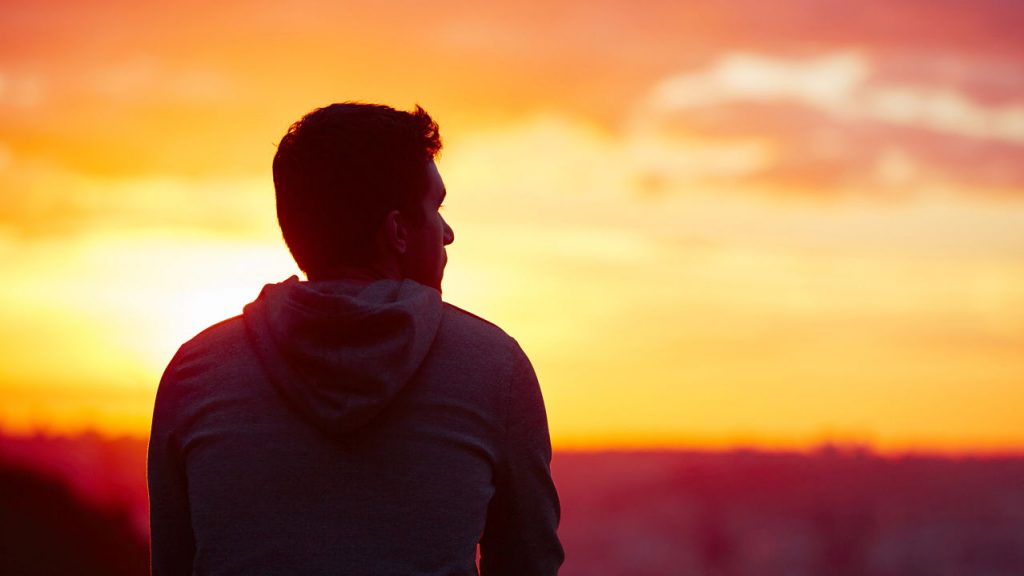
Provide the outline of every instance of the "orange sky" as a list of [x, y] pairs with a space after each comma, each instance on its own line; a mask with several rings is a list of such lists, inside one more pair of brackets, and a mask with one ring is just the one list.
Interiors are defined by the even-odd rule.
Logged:
[[0, 7], [0, 350], [0, 428], [145, 432], [158, 376], [180, 343], [212, 322], [237, 313], [264, 285], [295, 273], [274, 221], [270, 164], [275, 144], [290, 123], [314, 106], [349, 99], [426, 107], [440, 122], [446, 146], [439, 164], [449, 191], [445, 215], [456, 231], [444, 287], [446, 298], [507, 328], [530, 354], [542, 379], [555, 447], [688, 446], [804, 447], [822, 441], [869, 443], [883, 450], [1020, 451], [1024, 442], [1024, 166], [1024, 9], [1007, 2], [813, 2], [809, 0], [657, 3], [593, 2], [400, 3], [351, 5], [311, 2], [150, 3], [57, 1]]

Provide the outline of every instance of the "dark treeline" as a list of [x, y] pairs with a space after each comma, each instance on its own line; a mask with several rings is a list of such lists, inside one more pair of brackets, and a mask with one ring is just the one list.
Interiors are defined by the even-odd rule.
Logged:
[[16, 468], [0, 460], [0, 574], [26, 576], [80, 575], [85, 576], [123, 576], [148, 574], [148, 544], [132, 530], [129, 519], [122, 509], [103, 509], [84, 503], [57, 479], [44, 477], [35, 472]]

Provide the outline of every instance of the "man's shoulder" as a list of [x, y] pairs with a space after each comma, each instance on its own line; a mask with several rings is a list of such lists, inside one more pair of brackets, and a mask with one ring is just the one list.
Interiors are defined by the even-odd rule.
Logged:
[[242, 315], [236, 315], [211, 325], [198, 333], [182, 345], [181, 349], [196, 352], [213, 349], [220, 349], [226, 346], [233, 346], [245, 338], [245, 327]]
[[200, 368], [207, 369], [228, 363], [233, 359], [248, 354], [248, 346], [243, 315], [237, 315], [214, 324], [203, 330], [181, 345], [167, 367], [167, 373], [182, 372], [191, 372]]
[[493, 323], [464, 309], [449, 303], [444, 302], [444, 321], [441, 325], [473, 339], [488, 342], [493, 344], [506, 346], [516, 344], [515, 340], [500, 327]]
[[455, 349], [457, 354], [464, 358], [471, 355], [483, 361], [505, 366], [521, 364], [528, 361], [525, 353], [516, 339], [499, 326], [457, 306], [445, 303], [444, 313], [438, 337], [447, 345], [440, 348]]
[[213, 390], [219, 389], [228, 379], [223, 376], [242, 373], [238, 368], [252, 361], [238, 359], [248, 356], [244, 324], [240, 315], [219, 322], [203, 330], [180, 346], [162, 374], [157, 394], [155, 413], [164, 414], [166, 419], [177, 420], [180, 415], [190, 413], [196, 406], [195, 401], [197, 395], [206, 396]]
[[433, 357], [445, 365], [458, 367], [457, 372], [469, 378], [474, 378], [496, 383], [507, 382], [511, 376], [530, 364], [518, 341], [497, 325], [457, 306], [445, 302], [442, 320], [432, 351]]

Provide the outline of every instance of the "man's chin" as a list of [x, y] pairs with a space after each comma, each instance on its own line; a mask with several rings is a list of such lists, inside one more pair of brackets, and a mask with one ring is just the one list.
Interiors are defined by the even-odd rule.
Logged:
[[448, 257], [444, 255], [436, 274], [436, 281], [431, 285], [440, 291], [446, 268]]

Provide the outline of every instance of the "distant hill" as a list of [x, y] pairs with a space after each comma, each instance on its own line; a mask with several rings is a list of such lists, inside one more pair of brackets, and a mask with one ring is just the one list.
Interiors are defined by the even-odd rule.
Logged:
[[[552, 470], [562, 498], [563, 519], [560, 531], [568, 555], [562, 576], [670, 576], [674, 575], [735, 576], [811, 575], [920, 576], [963, 574], [974, 576], [1024, 574], [1024, 458], [881, 457], [866, 450], [823, 449], [808, 454], [748, 451], [704, 452], [699, 451], [556, 453]], [[75, 437], [0, 437], [0, 461], [58, 480], [77, 498], [95, 508], [107, 510], [128, 534], [137, 534], [139, 539], [123, 538], [125, 557], [137, 559], [137, 543], [146, 539], [145, 438], [106, 439], [93, 433]], [[50, 518], [44, 500], [31, 500], [44, 507], [36, 514], [27, 503], [15, 513]], [[65, 547], [51, 541], [44, 544], [58, 551]]]

